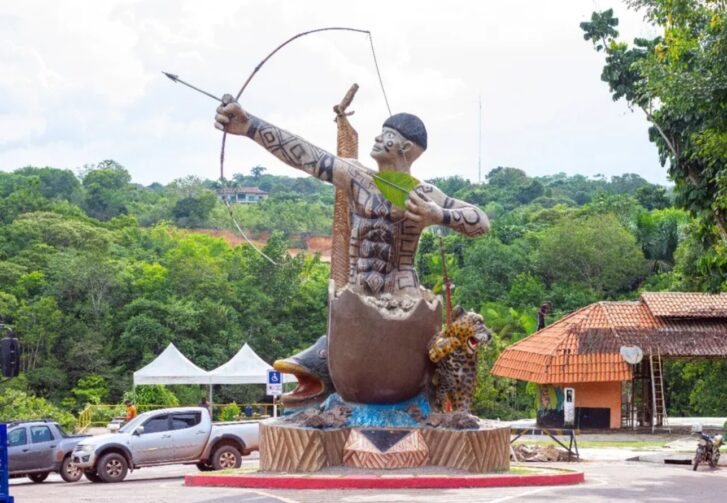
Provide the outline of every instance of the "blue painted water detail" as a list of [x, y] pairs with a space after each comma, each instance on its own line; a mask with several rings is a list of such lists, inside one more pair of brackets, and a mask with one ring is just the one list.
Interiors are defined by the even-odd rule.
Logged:
[[431, 410], [426, 396], [422, 393], [413, 398], [406, 401], [394, 404], [363, 404], [343, 401], [338, 394], [334, 393], [323, 403], [323, 410], [329, 410], [335, 406], [345, 405], [351, 408], [352, 412], [346, 423], [347, 427], [413, 427], [421, 425], [405, 410], [413, 405], [420, 409], [422, 416], [430, 416]]

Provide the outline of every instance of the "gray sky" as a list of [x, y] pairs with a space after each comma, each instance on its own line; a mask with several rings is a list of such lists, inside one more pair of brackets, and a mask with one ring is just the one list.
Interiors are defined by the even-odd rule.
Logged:
[[[413, 174], [421, 179], [458, 175], [478, 180], [478, 97], [482, 98], [482, 176], [498, 165], [518, 167], [532, 176], [559, 173], [612, 176], [634, 171], [652, 182], [666, 183], [666, 170], [659, 165], [655, 147], [647, 140], [647, 123], [640, 111], [631, 112], [623, 102], [614, 103], [600, 74], [604, 59], [582, 37], [579, 23], [590, 18], [591, 11], [613, 6], [621, 22], [619, 29], [629, 41], [636, 35], [656, 36], [657, 32], [620, 2], [578, 0], [536, 1], [318, 1], [31, 1], [0, 3], [0, 169], [8, 171], [27, 165], [75, 168], [112, 158], [126, 167], [136, 183], [167, 182], [189, 175], [212, 179], [219, 176], [220, 133], [213, 128], [214, 101], [165, 78], [159, 71], [168, 71], [215, 94], [236, 93], [256, 64], [283, 40], [299, 32], [323, 26], [347, 26], [371, 30], [385, 87], [393, 112], [407, 111], [421, 116], [429, 131], [429, 149], [414, 165]], [[331, 109], [354, 81], [362, 86], [353, 104], [353, 123], [360, 133], [361, 160], [373, 166], [367, 152], [387, 113], [366, 35], [345, 32], [329, 32], [302, 37], [283, 49], [261, 69], [240, 101], [249, 111], [330, 150], [334, 150], [336, 132]], [[227, 144], [226, 177], [262, 164], [273, 174], [298, 175], [246, 138], [232, 137]]]

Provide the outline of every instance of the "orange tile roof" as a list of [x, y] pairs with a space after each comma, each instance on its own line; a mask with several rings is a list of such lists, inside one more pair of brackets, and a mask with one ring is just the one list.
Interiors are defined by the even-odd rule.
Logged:
[[727, 293], [713, 294], [686, 292], [653, 292], [641, 294], [641, 298], [655, 316], [663, 317], [716, 318], [727, 318]]
[[[727, 357], [727, 318], [716, 318], [713, 310], [705, 319], [693, 317], [687, 320], [656, 316], [645, 301], [631, 302], [601, 302], [592, 304], [570, 314], [555, 323], [508, 347], [502, 352], [491, 371], [495, 375], [540, 383], [562, 384], [566, 383], [615, 381], [628, 380], [632, 377], [631, 366], [622, 359], [619, 352], [621, 346], [640, 346], [645, 354], [660, 352], [661, 356], [674, 357]], [[663, 294], [642, 294], [654, 299]]]

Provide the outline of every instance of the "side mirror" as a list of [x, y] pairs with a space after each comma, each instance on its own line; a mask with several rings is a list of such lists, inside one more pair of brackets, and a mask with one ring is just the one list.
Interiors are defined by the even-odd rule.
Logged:
[[134, 430], [133, 434], [138, 436], [144, 433], [144, 428], [143, 426], [139, 426]]

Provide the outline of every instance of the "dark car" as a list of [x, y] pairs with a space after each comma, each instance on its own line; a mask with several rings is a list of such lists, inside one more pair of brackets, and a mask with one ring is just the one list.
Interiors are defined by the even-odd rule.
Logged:
[[13, 422], [8, 424], [8, 461], [10, 477], [18, 477], [27, 476], [34, 482], [39, 483], [44, 481], [52, 471], [60, 474], [65, 482], [78, 482], [83, 472], [72, 463], [71, 454], [76, 445], [89, 435], [77, 436], [71, 436], [65, 433], [57, 423], [50, 420], [30, 420]]

